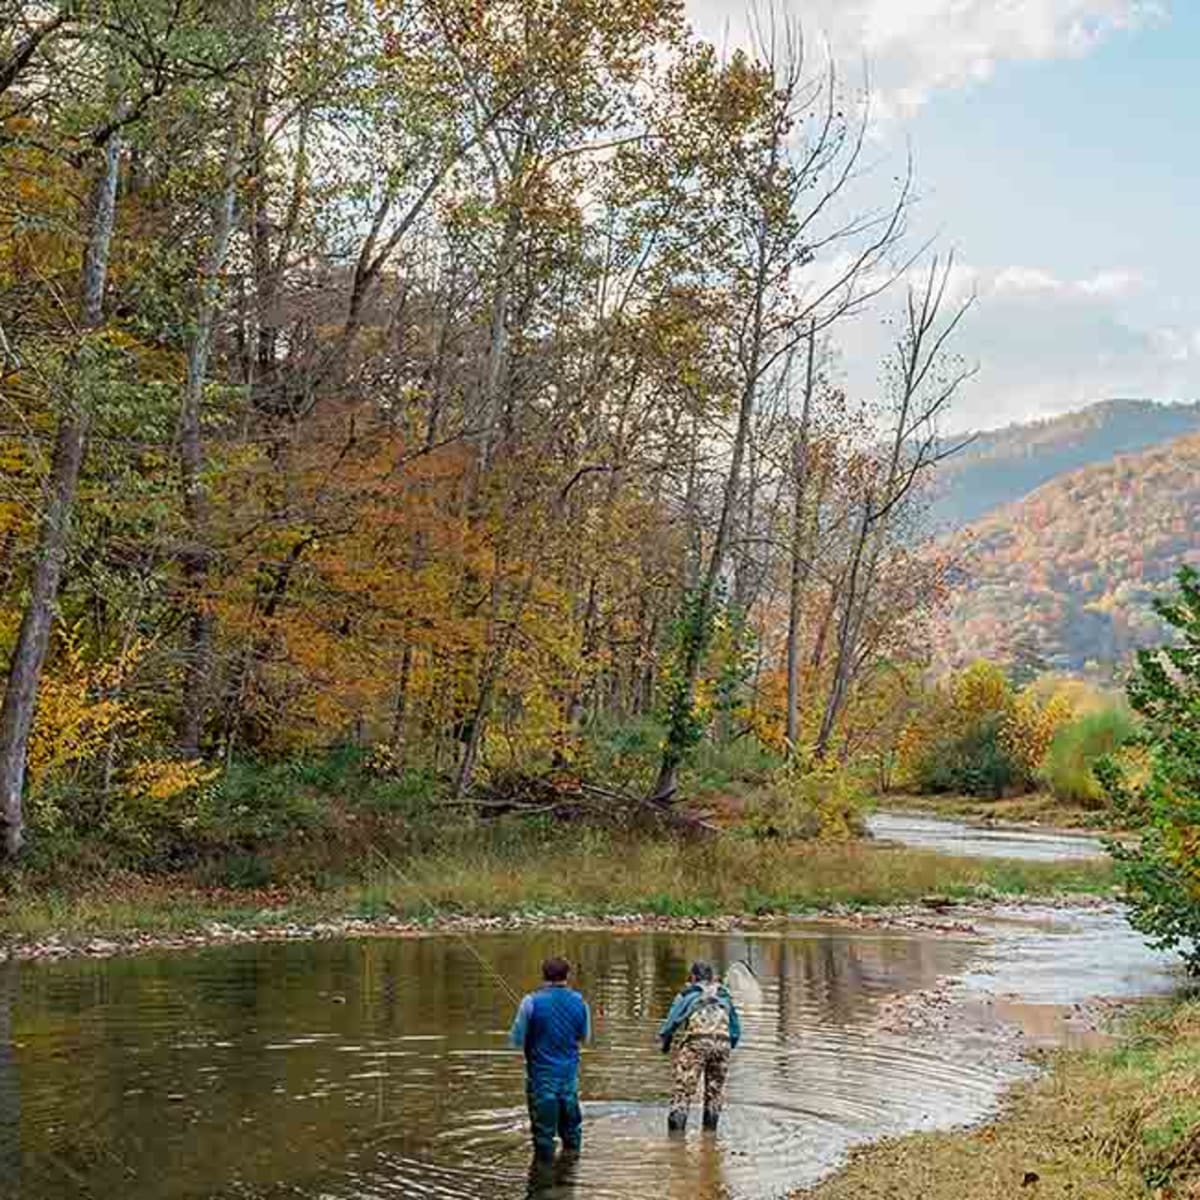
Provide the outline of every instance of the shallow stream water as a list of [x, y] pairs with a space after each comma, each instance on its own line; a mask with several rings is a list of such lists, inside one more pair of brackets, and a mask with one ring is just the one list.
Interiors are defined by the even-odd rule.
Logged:
[[[186, 954], [0, 965], [0, 1197], [24, 1200], [221, 1200], [254, 1197], [356, 1200], [396, 1197], [522, 1198], [743, 1200], [780, 1196], [828, 1171], [853, 1144], [884, 1135], [982, 1117], [1019, 1068], [1013, 1053], [882, 1029], [877, 1019], [885, 1000], [956, 978], [983, 997], [1029, 977], [1055, 1005], [1111, 990], [1154, 990], [1162, 969], [1113, 914], [1000, 914], [985, 937], [866, 931], [810, 923], [752, 935], [590, 932], [488, 935], [468, 945], [452, 937], [248, 945]], [[513, 1005], [497, 975], [519, 990], [530, 985], [542, 956], [562, 951], [579, 965], [578, 981], [595, 1008], [596, 1040], [584, 1064], [585, 1152], [573, 1170], [530, 1179], [520, 1058], [504, 1044]], [[701, 955], [722, 966], [747, 957], [765, 988], [762, 1008], [746, 1014], [746, 1040], [735, 1056], [727, 1115], [719, 1136], [668, 1140], [664, 1132], [668, 1067], [655, 1042], [655, 1027], [691, 960]]]
[[1043, 831], [1024, 828], [986, 827], [913, 813], [882, 811], [868, 815], [867, 829], [876, 838], [928, 850], [969, 857], [1016, 858], [1031, 861], [1064, 861], [1103, 857], [1106, 852], [1099, 839], [1088, 835], [1057, 831]]

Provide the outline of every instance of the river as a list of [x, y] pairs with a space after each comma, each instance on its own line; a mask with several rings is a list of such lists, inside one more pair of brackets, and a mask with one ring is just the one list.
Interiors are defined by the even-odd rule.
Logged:
[[1087, 834], [1062, 831], [1045, 831], [1026, 828], [983, 826], [912, 813], [880, 811], [867, 816], [868, 831], [878, 839], [898, 842], [916, 848], [969, 857], [1016, 858], [1031, 861], [1064, 861], [1103, 857], [1106, 852], [1098, 839]]
[[[1005, 1086], [1025, 1070], [1015, 1044], [944, 1028], [893, 1028], [885, 1018], [899, 1000], [955, 989], [960, 1012], [971, 1006], [1029, 1039], [1070, 1041], [1073, 1006], [1093, 996], [1147, 994], [1172, 986], [1168, 963], [1145, 950], [1116, 911], [1000, 910], [957, 932], [875, 929], [805, 921], [749, 933], [575, 931], [376, 939], [214, 947], [196, 953], [0, 964], [0, 1195], [7, 1200], [248, 1200], [381, 1200], [385, 1197], [459, 1197], [481, 1200], [570, 1197], [580, 1200], [767, 1200], [821, 1177], [855, 1144], [885, 1135], [973, 1120], [991, 1111]], [[542, 957], [566, 952], [595, 1011], [596, 1038], [583, 1067], [586, 1152], [570, 1172], [529, 1180], [521, 1062], [504, 1042], [515, 993], [532, 986]], [[749, 961], [764, 987], [762, 1006], [745, 1014], [746, 1036], [734, 1059], [726, 1121], [716, 1139], [693, 1132], [684, 1142], [664, 1137], [668, 1065], [656, 1047], [655, 1028], [693, 958]]]

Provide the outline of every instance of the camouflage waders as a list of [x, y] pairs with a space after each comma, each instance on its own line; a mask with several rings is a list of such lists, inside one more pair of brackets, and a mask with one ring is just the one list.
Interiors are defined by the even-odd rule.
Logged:
[[677, 1040], [672, 1050], [673, 1084], [668, 1128], [679, 1132], [686, 1128], [689, 1110], [702, 1076], [704, 1081], [703, 1102], [703, 1124], [705, 1129], [716, 1130], [722, 1109], [731, 1049], [730, 1037], [714, 1034], [694, 1034]]

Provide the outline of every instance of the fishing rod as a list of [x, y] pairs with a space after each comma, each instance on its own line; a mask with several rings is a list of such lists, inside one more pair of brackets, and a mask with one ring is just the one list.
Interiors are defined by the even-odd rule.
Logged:
[[476, 962], [501, 988], [515, 1004], [520, 1005], [523, 997], [509, 982], [492, 962], [477, 949], [463, 931], [456, 929], [447, 922], [446, 915], [432, 899], [416, 884], [414, 880], [375, 846], [371, 844], [370, 849], [386, 867], [401, 879], [431, 911], [435, 918], [446, 924], [446, 931], [462, 944]]
[[[523, 997], [487, 956], [479, 950], [465, 932], [448, 923], [447, 915], [409, 875], [375, 845], [369, 845], [370, 849], [385, 867], [407, 885], [416, 896], [445, 927], [445, 931], [462, 945], [487, 976], [496, 982], [513, 1003], [519, 1006]], [[763, 998], [762, 986], [752, 965], [749, 948], [745, 958], [732, 963], [725, 974], [725, 982], [730, 991], [740, 993], [739, 1003], [753, 1007], [761, 1005]]]

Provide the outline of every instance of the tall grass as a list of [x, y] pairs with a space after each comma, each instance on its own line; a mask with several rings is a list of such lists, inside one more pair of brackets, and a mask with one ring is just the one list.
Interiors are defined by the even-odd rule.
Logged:
[[14, 896], [0, 918], [0, 933], [28, 936], [46, 932], [93, 933], [132, 929], [172, 930], [198, 927], [209, 919], [259, 925], [345, 915], [431, 918], [439, 914], [498, 915], [525, 913], [601, 915], [611, 913], [690, 915], [811, 912], [837, 905], [859, 907], [916, 900], [930, 894], [962, 898], [977, 896], [1105, 892], [1113, 883], [1108, 862], [1060, 864], [950, 857], [864, 843], [792, 843], [726, 836], [703, 843], [629, 837], [597, 830], [529, 829], [513, 824], [505, 833], [493, 829], [484, 836], [466, 829], [437, 852], [388, 858], [377, 855], [358, 881], [327, 889], [310, 888], [271, 895], [256, 909], [253, 896], [210, 892], [176, 882], [73, 896], [39, 892]]
[[1043, 781], [1060, 801], [1077, 804], [1094, 809], [1105, 806], [1105, 794], [1092, 769], [1102, 757], [1113, 752], [1135, 732], [1136, 726], [1132, 715], [1124, 707], [1113, 705], [1083, 715], [1061, 727], [1052, 740], [1041, 771]]

